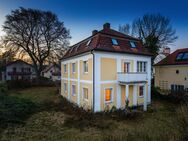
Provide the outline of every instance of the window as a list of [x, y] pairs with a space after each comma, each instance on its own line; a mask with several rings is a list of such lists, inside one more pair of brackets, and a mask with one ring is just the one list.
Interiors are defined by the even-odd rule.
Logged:
[[76, 64], [74, 63], [72, 63], [72, 73], [75, 73], [76, 71]]
[[86, 45], [89, 46], [89, 45], [91, 41], [91, 39], [89, 40], [88, 41]]
[[124, 73], [126, 73], [130, 72], [130, 63], [128, 62], [124, 62]]
[[184, 54], [182, 59], [188, 59], [188, 52], [187, 52], [185, 53]]
[[147, 62], [139, 61], [137, 63], [137, 72], [146, 72], [147, 68]]
[[183, 56], [183, 53], [179, 53], [176, 57], [176, 60], [181, 60]]
[[112, 88], [109, 88], [105, 89], [105, 102], [111, 102], [112, 100]]
[[14, 67], [13, 70], [13, 72], [16, 72], [16, 67]]
[[112, 41], [113, 46], [114, 45], [118, 45], [118, 44], [117, 40], [113, 38]]
[[188, 58], [188, 52], [183, 52], [185, 53], [180, 53], [176, 56], [176, 60], [187, 60]]
[[132, 41], [130, 41], [130, 44], [132, 48], [136, 48], [136, 43]]
[[75, 96], [76, 94], [76, 86], [74, 85], [72, 85], [72, 95]]
[[84, 73], [87, 73], [88, 71], [88, 61], [84, 61], [83, 64]]
[[144, 94], [144, 86], [139, 86], [139, 95], [141, 98]]
[[83, 98], [87, 100], [88, 100], [88, 88], [83, 88]]
[[64, 83], [64, 92], [67, 92], [67, 83]]
[[68, 65], [64, 64], [64, 73], [67, 73], [67, 66]]

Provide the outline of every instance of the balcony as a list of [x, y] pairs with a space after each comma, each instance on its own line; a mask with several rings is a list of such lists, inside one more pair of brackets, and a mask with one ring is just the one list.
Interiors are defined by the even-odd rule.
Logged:
[[147, 73], [132, 72], [127, 73], [121, 72], [117, 74], [117, 78], [120, 83], [133, 83], [146, 82], [147, 80]]
[[31, 72], [22, 72], [12, 71], [7, 73], [9, 74], [7, 75], [12, 75], [10, 76], [15, 75], [31, 75]]

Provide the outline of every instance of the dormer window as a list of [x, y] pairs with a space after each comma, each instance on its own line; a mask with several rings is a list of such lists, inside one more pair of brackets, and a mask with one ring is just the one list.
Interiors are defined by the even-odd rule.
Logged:
[[91, 41], [91, 39], [89, 40], [88, 41], [86, 45], [89, 46], [89, 45]]
[[136, 43], [132, 41], [130, 41], [130, 44], [132, 48], [136, 48]]
[[187, 60], [188, 58], [188, 52], [183, 52], [185, 53], [180, 53], [176, 56], [176, 60]]
[[118, 44], [117, 40], [113, 38], [112, 39], [112, 44], [117, 46]]

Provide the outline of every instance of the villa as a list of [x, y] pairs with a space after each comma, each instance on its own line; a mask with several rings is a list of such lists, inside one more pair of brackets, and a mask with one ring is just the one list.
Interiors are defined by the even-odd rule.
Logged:
[[66, 53], [63, 57], [61, 61], [61, 95], [66, 98], [73, 103], [85, 109], [89, 109], [95, 112], [103, 111], [110, 109], [114, 106], [117, 108], [124, 108], [125, 106], [126, 100], [129, 100], [129, 107], [143, 105], [146, 111], [147, 105], [151, 103], [151, 60], [152, 54], [142, 45], [141, 40], [138, 39], [111, 29], [109, 23], [105, 23], [101, 31], [94, 30], [91, 36], [72, 46]]

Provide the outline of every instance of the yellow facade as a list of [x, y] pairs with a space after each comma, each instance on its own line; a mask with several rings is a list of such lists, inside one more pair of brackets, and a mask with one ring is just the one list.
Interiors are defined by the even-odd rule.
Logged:
[[110, 80], [116, 80], [117, 78], [117, 61], [116, 59], [108, 58], [101, 58], [101, 81]]
[[[112, 107], [117, 105], [117, 97], [116, 88], [116, 84], [112, 83], [108, 83], [110, 84], [101, 84], [101, 107], [100, 105], [102, 111], [103, 110], [107, 110], [112, 108]], [[107, 88], [112, 88], [112, 102], [106, 103], [105, 102], [105, 89]]]
[[[73, 81], [70, 81], [70, 98], [71, 102], [76, 103], [77, 103], [78, 89], [78, 87], [77, 82]], [[76, 91], [75, 95], [73, 94], [72, 85], [75, 85]]]
[[[67, 98], [68, 98], [68, 82], [67, 80], [61, 80], [61, 95]], [[67, 85], [67, 91], [65, 91], [64, 87], [64, 83], [66, 83]]]
[[[77, 72], [78, 66], [78, 62], [77, 61], [75, 62], [69, 63], [70, 65], [70, 71], [69, 69], [70, 74], [70, 78], [73, 79], [77, 79], [78, 77], [78, 72], [77, 74], [78, 70]], [[75, 63], [75, 72], [73, 72], [72, 68], [72, 64]]]
[[85, 73], [84, 70], [83, 66], [84, 68], [83, 63], [85, 61], [81, 60], [80, 63], [80, 79], [83, 80], [92, 80], [93, 68], [93, 59], [91, 58], [87, 60], [88, 62], [88, 71], [89, 72]]
[[[92, 84], [84, 83], [80, 83], [80, 105], [85, 109], [92, 109], [92, 101], [93, 97]], [[83, 92], [83, 88], [87, 88], [88, 90], [88, 99], [84, 99]]]
[[[177, 66], [156, 66], [155, 69], [155, 86], [159, 87], [164, 90], [169, 90], [172, 84], [181, 85], [185, 85], [183, 86], [188, 87], [188, 66], [182, 66], [184, 65], [180, 66], [181, 65]], [[180, 73], [176, 73], [177, 69], [179, 72]]]

